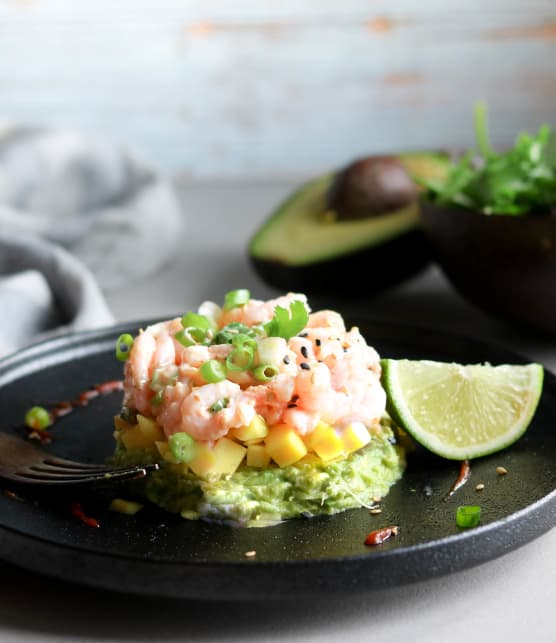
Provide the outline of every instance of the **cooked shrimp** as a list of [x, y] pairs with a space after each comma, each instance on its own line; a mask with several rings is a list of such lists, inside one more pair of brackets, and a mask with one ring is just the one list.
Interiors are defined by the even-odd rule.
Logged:
[[[164, 432], [169, 436], [177, 432], [186, 432], [196, 439], [203, 441], [210, 441], [215, 440], [226, 435], [231, 428], [236, 428], [250, 423], [255, 415], [255, 406], [254, 401], [243, 393], [238, 385], [225, 379], [224, 381], [196, 387], [183, 399], [178, 413], [173, 414], [169, 413], [164, 417], [159, 416]], [[213, 405], [226, 399], [226, 406], [217, 412], [210, 409]]]
[[264, 302], [256, 299], [250, 299], [248, 303], [244, 305], [224, 311], [218, 322], [221, 328], [226, 325], [232, 322], [239, 322], [250, 326], [255, 324], [269, 322], [274, 316], [275, 307], [278, 306], [288, 308], [292, 301], [297, 300], [301, 300], [308, 308], [306, 296], [302, 294], [288, 293], [287, 295]]

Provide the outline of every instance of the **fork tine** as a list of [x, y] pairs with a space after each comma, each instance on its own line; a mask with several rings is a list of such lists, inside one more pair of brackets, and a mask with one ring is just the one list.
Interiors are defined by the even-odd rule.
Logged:
[[81, 467], [78, 463], [74, 463], [72, 466], [57, 464], [53, 464], [45, 460], [43, 463], [39, 463], [27, 466], [27, 469], [46, 473], [61, 474], [78, 474], [82, 473], [85, 474], [106, 473], [114, 469], [103, 465], [101, 465], [94, 467]]
[[39, 471], [25, 470], [16, 472], [16, 476], [23, 481], [39, 484], [58, 485], [70, 484], [74, 485], [79, 484], [86, 484], [104, 481], [108, 482], [133, 478], [140, 478], [146, 476], [149, 469], [158, 468], [154, 466], [148, 465], [143, 467], [127, 467], [109, 472], [94, 473], [94, 474], [87, 473], [75, 474], [53, 474], [47, 472], [43, 473]]
[[45, 457], [43, 461], [46, 464], [50, 464], [56, 466], [80, 469], [81, 470], [102, 470], [109, 470], [113, 467], [105, 464], [83, 463], [75, 461], [48, 455], [50, 456]]

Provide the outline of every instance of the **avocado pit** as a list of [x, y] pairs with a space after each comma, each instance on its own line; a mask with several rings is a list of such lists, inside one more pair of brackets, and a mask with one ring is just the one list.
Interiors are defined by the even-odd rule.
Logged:
[[342, 221], [355, 220], [382, 215], [396, 211], [416, 201], [418, 197], [418, 189], [404, 165], [397, 158], [390, 156], [373, 156], [356, 160], [337, 173], [327, 195], [327, 201], [329, 209], [335, 212], [337, 220]]

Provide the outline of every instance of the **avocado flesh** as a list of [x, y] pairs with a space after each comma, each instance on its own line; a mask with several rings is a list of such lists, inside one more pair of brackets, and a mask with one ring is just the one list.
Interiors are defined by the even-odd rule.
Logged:
[[[415, 275], [431, 263], [431, 252], [421, 229], [419, 208], [417, 202], [394, 212], [353, 221], [330, 220], [326, 215], [327, 208], [326, 195], [335, 175], [326, 174], [306, 183], [279, 207], [254, 235], [248, 246], [248, 255], [255, 270], [266, 283], [279, 289], [300, 291], [312, 295], [333, 295], [339, 297], [348, 297], [377, 293]], [[397, 156], [412, 177], [442, 180], [446, 177], [450, 167], [448, 156], [437, 154], [409, 153]]]
[[[327, 217], [327, 193], [334, 178], [333, 173], [319, 177], [305, 184], [283, 203], [253, 237], [249, 245], [249, 254], [254, 259], [294, 266], [303, 266], [339, 257], [362, 249], [375, 247], [398, 237], [419, 226], [419, 210], [416, 202], [396, 211], [360, 220], [340, 220]], [[445, 157], [438, 155], [421, 155], [416, 153], [398, 156], [412, 177], [441, 178], [447, 174], [448, 162]]]

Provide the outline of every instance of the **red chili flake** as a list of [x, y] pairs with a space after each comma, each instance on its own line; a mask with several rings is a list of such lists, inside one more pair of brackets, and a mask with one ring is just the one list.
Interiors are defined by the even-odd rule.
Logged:
[[20, 496], [14, 492], [8, 489], [4, 489], [3, 491], [3, 495], [8, 498], [12, 500], [15, 500], [20, 502], [24, 502], [24, 498]]
[[397, 536], [399, 532], [399, 526], [388, 526], [376, 530], [369, 533], [365, 540], [365, 544], [371, 546], [379, 545], [393, 536]]
[[444, 501], [448, 500], [459, 489], [468, 481], [471, 475], [471, 470], [469, 460], [465, 460], [461, 462], [460, 467], [459, 473], [457, 478], [448, 492], [444, 498]]
[[81, 505], [81, 503], [77, 502], [73, 502], [71, 505], [71, 512], [73, 516], [82, 522], [89, 527], [97, 528], [101, 527], [99, 521], [96, 519], [86, 515]]

